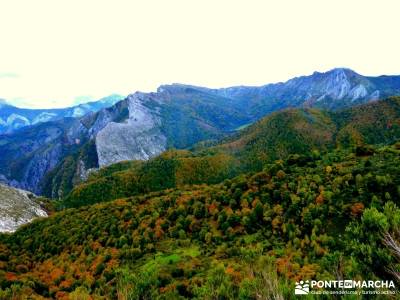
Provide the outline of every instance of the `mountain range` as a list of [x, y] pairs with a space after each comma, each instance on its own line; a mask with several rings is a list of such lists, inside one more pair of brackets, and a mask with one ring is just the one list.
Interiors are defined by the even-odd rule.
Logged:
[[[75, 186], [71, 193], [54, 202], [48, 217], [36, 219], [10, 234], [0, 234], [0, 298], [9, 299], [290, 299], [299, 299], [293, 292], [299, 280], [337, 280], [337, 276], [351, 280], [373, 280], [385, 282], [396, 279], [399, 262], [389, 241], [398, 246], [399, 237], [395, 235], [400, 225], [400, 97], [389, 98], [336, 111], [325, 111], [314, 108], [288, 108], [271, 114], [218, 142], [197, 144], [192, 150], [169, 150], [151, 159], [124, 161], [90, 172], [88, 180]], [[89, 153], [91, 142], [83, 152]]]
[[243, 86], [215, 89], [178, 84], [160, 86], [156, 92], [152, 93], [137, 92], [112, 106], [78, 118], [66, 118], [23, 128], [12, 134], [4, 134], [0, 136], [0, 177], [2, 182], [40, 194], [46, 191], [46, 195], [56, 198], [61, 197], [76, 183], [86, 179], [90, 170], [126, 160], [146, 160], [157, 155], [170, 148], [188, 148], [202, 141], [222, 139], [275, 111], [287, 108], [313, 107], [331, 110], [336, 110], [376, 100], [387, 96], [400, 94], [400, 76], [385, 76], [373, 77], [363, 76], [349, 69], [339, 68], [323, 73], [316, 72], [309, 76], [297, 77], [283, 83], [269, 84], [259, 87], [247, 87]]
[[259, 87], [238, 87], [226, 89], [213, 89], [177, 84], [161, 86], [155, 93], [135, 93], [112, 106], [77, 118], [69, 117], [24, 127], [0, 136], [0, 169], [3, 183], [32, 190], [53, 199], [39, 198], [30, 192], [0, 184], [0, 299], [296, 299], [295, 284], [301, 280], [336, 280], [341, 277], [350, 280], [390, 281], [399, 277], [400, 259], [394, 252], [399, 244], [400, 212], [400, 104], [396, 77], [363, 77], [347, 69], [336, 69], [326, 73], [297, 78], [284, 83]]
[[[368, 145], [390, 145], [400, 140], [400, 97], [391, 97], [386, 99], [364, 104], [334, 112], [311, 108], [288, 108], [271, 114], [231, 136], [211, 145], [200, 144], [189, 150], [169, 150], [149, 160], [139, 161], [126, 161], [111, 165], [92, 172], [87, 180], [81, 184], [76, 184], [70, 193], [63, 197], [60, 203], [61, 207], [77, 207], [172, 188], [184, 189], [187, 185], [215, 184], [245, 173], [262, 171], [265, 166], [274, 162], [284, 160], [300, 165], [307, 164], [309, 157], [337, 149], [357, 149], [357, 155], [369, 154]], [[61, 188], [61, 184], [55, 185], [53, 180], [53, 188]]]
[[39, 123], [57, 120], [67, 117], [81, 117], [90, 112], [94, 112], [106, 107], [111, 106], [122, 99], [122, 96], [114, 94], [95, 101], [77, 105], [72, 107], [55, 109], [32, 109], [16, 107], [0, 99], [0, 133], [6, 133], [14, 131], [23, 127], [34, 125]]

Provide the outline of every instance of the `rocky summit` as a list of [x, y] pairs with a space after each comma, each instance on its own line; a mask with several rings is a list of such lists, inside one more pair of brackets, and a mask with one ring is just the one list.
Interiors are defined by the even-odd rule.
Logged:
[[108, 123], [96, 136], [96, 146], [99, 166], [105, 166], [119, 161], [128, 160], [146, 160], [166, 150], [167, 142], [167, 137], [162, 133], [161, 128], [162, 123], [158, 111], [159, 107], [150, 108], [145, 106], [139, 94], [135, 94], [128, 97], [126, 101], [128, 105], [129, 115], [126, 121], [122, 123], [112, 122]]

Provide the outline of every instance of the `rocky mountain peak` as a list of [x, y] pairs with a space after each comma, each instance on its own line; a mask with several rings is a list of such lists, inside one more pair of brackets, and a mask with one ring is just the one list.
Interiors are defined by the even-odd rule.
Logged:
[[160, 130], [161, 124], [161, 120], [158, 116], [158, 107], [153, 104], [150, 108], [149, 102], [151, 102], [151, 95], [139, 92], [127, 96], [126, 101], [128, 108], [128, 117], [123, 123], [117, 122], [110, 122], [96, 134], [96, 144], [99, 166], [104, 166], [124, 160], [145, 160], [161, 153], [166, 149], [167, 139]]
[[359, 74], [352, 70], [353, 69], [342, 67], [337, 67], [339, 68], [334, 68], [324, 73], [327, 74], [354, 74], [359, 75]]

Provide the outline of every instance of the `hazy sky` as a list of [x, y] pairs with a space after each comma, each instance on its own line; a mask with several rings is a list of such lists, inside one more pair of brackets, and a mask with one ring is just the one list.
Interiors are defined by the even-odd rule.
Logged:
[[310, 74], [314, 71], [325, 71], [334, 67], [349, 67], [364, 75], [400, 74], [400, 59], [399, 22], [400, 0], [369, 1], [365, 0], [278, 0], [147, 0], [137, 1], [108, 0], [64, 0], [0, 0], [0, 97], [22, 106], [41, 107], [54, 107], [67, 106], [74, 102], [97, 98], [113, 93], [127, 94], [137, 90], [153, 91], [161, 84], [177, 82], [213, 87], [237, 85], [256, 85], [285, 80], [298, 75]]

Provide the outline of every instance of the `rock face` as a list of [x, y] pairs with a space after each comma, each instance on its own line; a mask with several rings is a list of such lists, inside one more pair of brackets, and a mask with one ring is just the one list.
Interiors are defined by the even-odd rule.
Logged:
[[[124, 160], [145, 160], [157, 155], [169, 148], [188, 148], [201, 141], [218, 139], [260, 119], [271, 112], [289, 107], [315, 107], [334, 110], [371, 101], [400, 93], [400, 76], [365, 77], [350, 70], [341, 68], [322, 73], [316, 72], [311, 75], [294, 78], [286, 82], [254, 87], [241, 86], [219, 89], [213, 89], [179, 84], [163, 85], [154, 93], [135, 93], [112, 106], [78, 118], [70, 118], [44, 123], [39, 122], [35, 125], [22, 128], [12, 134], [0, 134], [0, 182], [41, 194], [43, 189], [44, 180], [50, 184], [48, 196], [59, 197], [69, 191], [67, 187], [60, 193], [59, 186], [70, 186], [87, 177], [87, 170], [107, 165]], [[51, 112], [43, 112], [35, 117], [39, 120], [49, 120]], [[71, 116], [78, 115], [85, 105], [71, 111]], [[8, 123], [8, 119], [0, 114], [0, 124]], [[13, 120], [24, 123], [24, 119], [13, 116]], [[83, 151], [90, 142], [92, 151]], [[0, 103], [0, 113], [8, 105]], [[53, 178], [45, 180], [47, 175]], [[53, 183], [58, 187], [53, 189]]]
[[166, 150], [167, 142], [167, 137], [161, 131], [162, 122], [158, 112], [159, 107], [150, 109], [144, 105], [139, 92], [130, 96], [126, 100], [128, 104], [129, 117], [124, 123], [109, 122], [103, 129], [99, 131], [96, 137], [96, 145], [99, 165], [100, 167], [124, 160], [146, 160], [161, 153]]
[[71, 152], [74, 148], [78, 148], [85, 139], [87, 131], [77, 119], [64, 119], [57, 122], [43, 123], [33, 126], [26, 127], [12, 134], [0, 135], [0, 174], [2, 181], [19, 188], [29, 190], [35, 193], [40, 193], [40, 183], [44, 176], [60, 162], [67, 153]]
[[22, 179], [23, 184], [22, 187], [31, 189], [37, 192], [40, 191], [34, 188], [40, 186], [40, 181], [47, 172], [55, 167], [59, 161], [62, 156], [62, 145], [59, 143], [55, 143], [54, 146], [44, 150], [45, 151], [38, 152], [34, 154], [27, 167]]
[[0, 184], [0, 232], [11, 232], [15, 231], [18, 227], [24, 224], [29, 222], [38, 217], [45, 217], [48, 215], [35, 200], [36, 196], [29, 192], [13, 188]]

